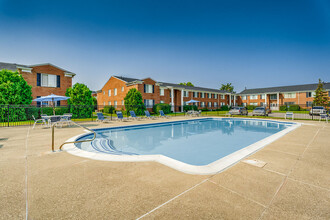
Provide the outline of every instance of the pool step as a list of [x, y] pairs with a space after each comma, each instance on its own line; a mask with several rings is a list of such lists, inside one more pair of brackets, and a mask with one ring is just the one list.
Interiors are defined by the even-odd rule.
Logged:
[[126, 155], [135, 155], [137, 154], [121, 151], [116, 149], [111, 142], [111, 140], [110, 139], [98, 138], [91, 142], [91, 146], [92, 146], [94, 150], [104, 153], [116, 155], [121, 155], [125, 154]]

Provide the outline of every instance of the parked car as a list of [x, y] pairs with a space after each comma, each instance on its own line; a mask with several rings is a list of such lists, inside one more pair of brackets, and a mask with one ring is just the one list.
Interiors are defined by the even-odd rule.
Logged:
[[244, 107], [233, 107], [229, 112], [230, 115], [248, 115], [248, 112], [246, 108]]
[[264, 107], [258, 107], [254, 109], [252, 113], [252, 116], [269, 116], [267, 115], [271, 112], [269, 110]]
[[310, 115], [315, 115], [326, 114], [327, 112], [325, 108], [321, 106], [315, 106], [311, 108], [309, 114]]

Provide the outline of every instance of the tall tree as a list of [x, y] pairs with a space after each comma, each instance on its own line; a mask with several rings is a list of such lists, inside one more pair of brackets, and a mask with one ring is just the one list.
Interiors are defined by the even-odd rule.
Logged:
[[188, 83], [179, 83], [179, 85], [182, 85], [194, 87], [194, 85], [190, 82], [186, 82]]
[[136, 89], [134, 88], [129, 90], [124, 99], [124, 100], [126, 111], [136, 111], [134, 112], [138, 115], [142, 115], [144, 114], [144, 110], [146, 110], [146, 108], [142, 99], [142, 94]]
[[234, 85], [233, 87], [232, 83], [228, 83], [224, 84], [221, 84], [220, 90], [223, 90], [229, 92], [233, 92], [234, 90]]
[[94, 105], [92, 94], [91, 96], [92, 92], [85, 84], [76, 83], [72, 88], [68, 88], [65, 95], [71, 98], [69, 100], [68, 98], [68, 103], [70, 106], [70, 111], [72, 114], [74, 118], [87, 118], [92, 116], [92, 113], [94, 109], [93, 103]]
[[[0, 71], [0, 105], [30, 105], [32, 101], [32, 86], [28, 85], [24, 78], [17, 71], [15, 72], [8, 70], [4, 69]], [[25, 109], [21, 108], [9, 108], [9, 113], [7, 108], [0, 108], [0, 120], [8, 120], [8, 115], [10, 121], [23, 120], [29, 119], [26, 116]]]
[[325, 91], [323, 87], [323, 83], [320, 78], [319, 81], [317, 89], [315, 91], [315, 96], [313, 102], [314, 105], [325, 106], [327, 105], [329, 100], [328, 99], [328, 95], [326, 91]]

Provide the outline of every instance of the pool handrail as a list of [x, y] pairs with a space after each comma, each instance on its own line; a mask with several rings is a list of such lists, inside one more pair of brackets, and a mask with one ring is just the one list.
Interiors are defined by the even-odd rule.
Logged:
[[[59, 149], [61, 152], [63, 145], [73, 143], [91, 142], [94, 140], [95, 140], [96, 136], [96, 132], [93, 130], [88, 128], [73, 121], [70, 122], [89, 131], [94, 135], [92, 139], [79, 140], [75, 141], [64, 142], [62, 145], [60, 145]], [[54, 153], [54, 138], [55, 134], [53, 133], [55, 133], [54, 129], [56, 124], [60, 122], [58, 121], [59, 122], [55, 122], [52, 126], [52, 150]]]

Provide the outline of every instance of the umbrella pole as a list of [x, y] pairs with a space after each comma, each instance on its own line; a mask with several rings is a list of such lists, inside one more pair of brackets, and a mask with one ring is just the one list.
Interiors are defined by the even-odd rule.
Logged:
[[52, 102], [53, 104], [53, 114], [55, 117], [55, 105], [54, 98]]

